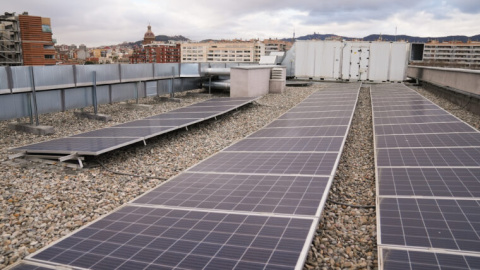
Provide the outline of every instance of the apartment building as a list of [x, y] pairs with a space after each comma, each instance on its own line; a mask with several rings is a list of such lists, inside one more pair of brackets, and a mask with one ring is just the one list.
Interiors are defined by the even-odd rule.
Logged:
[[200, 43], [185, 43], [181, 45], [181, 62], [259, 62], [261, 56], [265, 55], [265, 45], [257, 40], [246, 41], [235, 40], [231, 41], [206, 42]]
[[424, 44], [423, 49], [423, 63], [429, 65], [476, 69], [480, 69], [480, 42], [469, 42], [465, 43], [461, 42], [443, 42], [441, 43], [435, 41]]
[[265, 45], [265, 55], [270, 55], [271, 52], [285, 52], [289, 50], [292, 46], [293, 44], [292, 42], [275, 39], [264, 39], [263, 42]]
[[49, 18], [28, 15], [28, 12], [18, 16], [22, 48], [23, 60], [23, 65], [56, 65], [54, 43], [52, 37], [51, 22]]
[[16, 66], [23, 65], [22, 49], [21, 44], [20, 33], [20, 29], [18, 20], [18, 16], [13, 13], [9, 13], [5, 12], [5, 14], [0, 16], [0, 66]]

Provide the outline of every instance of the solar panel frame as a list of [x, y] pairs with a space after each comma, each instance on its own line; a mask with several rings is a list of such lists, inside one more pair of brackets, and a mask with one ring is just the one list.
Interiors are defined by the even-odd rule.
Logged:
[[[475, 156], [480, 156], [478, 131], [442, 109], [436, 110], [416, 110], [405, 112], [398, 111], [378, 112], [379, 105], [389, 105], [396, 108], [394, 104], [404, 104], [400, 101], [409, 101], [413, 104], [423, 103], [419, 94], [403, 85], [382, 87], [376, 85], [371, 87], [371, 94], [373, 114], [376, 173], [377, 207], [377, 235], [379, 250], [380, 269], [446, 269], [458, 269], [462, 263], [468, 263], [467, 258], [480, 268], [480, 248], [478, 244], [480, 227], [478, 211], [480, 204], [480, 162], [475, 162]], [[413, 117], [425, 122], [436, 118], [441, 119], [446, 116], [453, 120], [449, 123], [424, 124], [396, 126], [386, 125], [380, 121], [398, 121], [400, 114], [408, 122], [407, 116]], [[383, 250], [395, 249], [399, 257], [403, 256], [403, 260], [383, 258]], [[397, 93], [406, 92], [409, 98], [400, 98], [400, 94], [394, 95], [390, 89]], [[446, 259], [447, 257], [459, 263], [450, 265]], [[432, 256], [436, 256], [436, 262], [432, 261]], [[465, 252], [472, 256], [464, 256]]]
[[284, 151], [303, 152], [339, 152], [343, 142], [343, 137], [310, 137], [304, 138], [300, 137], [301, 138], [247, 138], [231, 145], [223, 150], [226, 152], [230, 151], [243, 152], [280, 152]]
[[480, 199], [480, 168], [397, 168], [385, 167], [377, 169], [378, 177], [378, 195], [383, 196], [410, 197], [414, 196], [429, 197], [474, 198]]
[[303, 127], [281, 128], [264, 128], [260, 130], [249, 135], [248, 138], [268, 138], [295, 137], [312, 137], [335, 136], [344, 136], [348, 130], [348, 126], [344, 125], [339, 125], [335, 126], [311, 127]]
[[480, 148], [462, 148], [459, 147], [455, 148], [383, 148], [375, 150], [378, 157], [377, 166], [380, 167], [480, 167]]
[[71, 154], [86, 155], [91, 155], [95, 156], [117, 149], [142, 141], [143, 141], [143, 138], [94, 138], [72, 137], [66, 137], [64, 138], [56, 139], [15, 148], [10, 150], [12, 151], [34, 153], [45, 153], [45, 148], [49, 148], [48, 153], [53, 154], [63, 154], [67, 155]]
[[459, 122], [457, 123], [432, 123], [414, 124], [392, 125], [388, 125], [374, 126], [375, 135], [389, 135], [422, 134], [428, 134], [451, 133], [471, 133], [476, 131], [472, 127], [464, 123]]
[[433, 147], [437, 148], [444, 147], [480, 147], [480, 133], [476, 132], [470, 133], [459, 133], [417, 134], [395, 135], [383, 135], [375, 136], [377, 149], [384, 148], [428, 148]]
[[[114, 126], [88, 132], [45, 142], [37, 143], [9, 149], [9, 151], [16, 152], [22, 152], [34, 154], [63, 154], [68, 155], [72, 154], [97, 156], [106, 152], [115, 150], [122, 147], [150, 138], [206, 120], [228, 112], [253, 101], [260, 97], [235, 99], [233, 100], [238, 100], [237, 105], [221, 106], [228, 109], [224, 111], [216, 110], [208, 113], [208, 118], [200, 118], [196, 119], [186, 118], [175, 118], [167, 117], [163, 119], [158, 115], [152, 116], [158, 118], [136, 120]], [[92, 145], [86, 144], [86, 142], [106, 145], [105, 140], [122, 141], [116, 145], [103, 146], [92, 149]], [[231, 102], [230, 98], [224, 98], [220, 100], [227, 102]], [[174, 110], [167, 113], [170, 114], [181, 114]], [[201, 110], [206, 108], [200, 107], [192, 109], [196, 110]], [[115, 134], [122, 133], [120, 138]], [[176, 124], [176, 126], [167, 125], [172, 123]], [[188, 106], [181, 109], [191, 109]], [[59, 150], [60, 145], [65, 147]]]
[[350, 122], [350, 118], [346, 117], [334, 117], [330, 118], [307, 119], [301, 119], [275, 120], [266, 126], [266, 128], [289, 127], [308, 127], [331, 126], [343, 125], [347, 126]]
[[210, 209], [222, 211], [232, 211], [281, 214], [286, 215], [300, 215], [319, 216], [320, 207], [322, 196], [318, 195], [328, 192], [327, 187], [330, 177], [263, 175], [250, 175], [198, 173], [186, 172], [166, 182], [132, 201], [132, 204], [154, 205], [164, 207], [172, 207], [202, 209]]
[[475, 200], [447, 199], [426, 199], [404, 198], [381, 198], [379, 203], [380, 209], [377, 217], [380, 221], [380, 228], [381, 234], [378, 235], [379, 245], [394, 246], [409, 246], [429, 249], [431, 248], [470, 252], [480, 252], [480, 236], [477, 234], [480, 229], [480, 224], [478, 221], [478, 207], [480, 207], [480, 202]]
[[[124, 206], [112, 213], [55, 242], [51, 245], [26, 257], [33, 262], [47, 262], [55, 264], [94, 269], [106, 267], [110, 269], [120, 267], [127, 262], [152, 266], [156, 269], [182, 267], [186, 267], [187, 261], [193, 262], [200, 263], [194, 266], [208, 267], [208, 264], [217, 265], [217, 260], [233, 261], [235, 266], [243, 265], [252, 267], [267, 266], [283, 269], [300, 269], [308, 251], [309, 243], [304, 242], [319, 220], [315, 218], [279, 216], [249, 215], [238, 213], [208, 212], [203, 211], [129, 206]], [[199, 242], [198, 237], [204, 240]]]
[[390, 248], [386, 248], [380, 247], [379, 257], [380, 259], [381, 269], [390, 270], [399, 269], [446, 269], [467, 270], [480, 268], [480, 257], [466, 254], [443, 253], [423, 250], [409, 250]]
[[338, 153], [324, 152], [307, 153], [297, 152], [220, 152], [186, 170], [190, 172], [243, 173], [252, 174], [278, 174], [297, 175], [301, 173], [302, 175], [329, 176], [333, 174], [332, 170], [337, 161]]

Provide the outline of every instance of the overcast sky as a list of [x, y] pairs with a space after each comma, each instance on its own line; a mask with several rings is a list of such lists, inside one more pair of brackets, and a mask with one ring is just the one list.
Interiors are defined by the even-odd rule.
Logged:
[[352, 37], [361, 37], [371, 34], [396, 34], [403, 34], [426, 37], [453, 35], [465, 35], [470, 36], [480, 34], [480, 0], [292, 0], [123, 0], [1, 0], [1, 12], [15, 12], [19, 14], [27, 10], [32, 15], [51, 18], [53, 35], [59, 44], [85, 44], [89, 47], [94, 46], [118, 44], [124, 41], [135, 41], [143, 39], [149, 22], [155, 35], [182, 35], [192, 40], [215, 39], [285, 38], [293, 36], [294, 28], [297, 37], [313, 33], [342, 35]]

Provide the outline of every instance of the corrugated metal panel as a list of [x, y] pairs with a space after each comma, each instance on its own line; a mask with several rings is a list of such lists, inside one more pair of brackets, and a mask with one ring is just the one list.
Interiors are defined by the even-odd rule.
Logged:
[[74, 87], [74, 77], [73, 66], [68, 65], [66, 66], [34, 66], [33, 68], [36, 90], [44, 90], [65, 88]]
[[199, 65], [195, 63], [195, 64], [186, 63], [182, 63], [181, 66], [181, 77], [200, 77], [199, 69]]
[[295, 53], [296, 57], [295, 62], [295, 76], [298, 77], [307, 77], [305, 78], [313, 77], [315, 72], [315, 48], [317, 41], [296, 41]]
[[97, 85], [103, 84], [120, 83], [120, 78], [119, 65], [115, 64], [109, 65], [78, 65], [75, 67], [76, 71], [77, 82], [77, 86], [88, 86], [92, 85], [93, 79], [93, 71], [96, 71], [96, 79]]
[[156, 96], [157, 94], [157, 82], [155, 81], [149, 81], [147, 82], [146, 83], [146, 96]]
[[[78, 88], [70, 89], [67, 91], [65, 91], [65, 106], [67, 110], [70, 109], [82, 108], [86, 107], [91, 106], [93, 105], [92, 100], [92, 88], [90, 87], [84, 87], [82, 88]], [[97, 90], [98, 92], [98, 87]]]
[[136, 83], [125, 83], [127, 84], [122, 84], [112, 85], [112, 101], [114, 102], [118, 102], [136, 98]]
[[370, 45], [370, 57], [369, 74], [368, 79], [374, 81], [388, 81], [388, 73], [390, 58], [390, 43], [383, 43], [375, 42]]
[[8, 83], [8, 78], [7, 74], [6, 67], [0, 67], [0, 94], [7, 94], [11, 92]]
[[327, 41], [322, 43], [318, 43], [315, 49], [315, 67], [313, 77], [320, 78], [331, 79], [335, 79], [339, 77], [340, 58], [340, 54], [342, 46], [342, 42]]
[[122, 64], [121, 67], [121, 74], [122, 82], [140, 81], [145, 80], [150, 80], [154, 79], [153, 68], [153, 64], [137, 64], [133, 65], [129, 64]]
[[30, 109], [29, 101], [27, 93], [21, 93], [23, 94], [5, 95], [0, 96], [0, 120], [7, 120], [11, 119], [24, 117], [29, 116], [29, 107]]
[[13, 87], [12, 91], [15, 93], [22, 92], [30, 91], [32, 90], [31, 83], [31, 76], [30, 72], [29, 67], [25, 66], [14, 66], [16, 67], [11, 67], [12, 73], [13, 83]]
[[61, 111], [62, 109], [61, 94], [61, 90], [55, 90], [53, 91], [47, 91], [37, 92], [36, 94], [38, 110], [38, 114], [42, 114]]
[[171, 78], [172, 76], [177, 77], [179, 76], [179, 64], [177, 63], [163, 63], [161, 64], [155, 64], [155, 79]]
[[402, 81], [406, 79], [406, 69], [408, 64], [409, 48], [409, 44], [404, 42], [400, 43], [392, 43], [391, 49], [390, 74], [389, 81]]

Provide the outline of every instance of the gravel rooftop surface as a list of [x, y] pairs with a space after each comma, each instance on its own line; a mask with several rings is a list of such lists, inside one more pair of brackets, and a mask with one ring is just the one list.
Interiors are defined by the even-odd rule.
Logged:
[[[264, 126], [317, 90], [324, 88], [327, 84], [316, 84], [303, 88], [287, 88], [285, 93], [265, 96], [253, 103], [220, 117], [193, 126], [148, 140], [146, 145], [136, 144], [103, 155], [95, 159], [87, 159], [83, 169], [73, 169], [62, 166], [32, 162], [16, 167], [6, 164], [9, 148], [63, 137], [97, 129], [165, 112], [211, 98], [206, 96], [190, 95], [201, 90], [177, 94], [182, 103], [160, 102], [153, 98], [142, 99], [140, 103], [153, 105], [152, 110], [130, 110], [119, 104], [103, 105], [99, 107], [99, 113], [111, 115], [114, 120], [107, 123], [85, 119], [77, 120], [72, 111], [40, 115], [40, 124], [54, 126], [55, 134], [48, 136], [39, 136], [8, 130], [7, 124], [14, 121], [0, 121], [0, 270], [107, 213], [158, 185], [163, 180], [113, 174], [94, 163], [98, 160], [111, 170], [134, 174], [168, 179]], [[362, 88], [351, 128], [325, 208], [304, 267], [306, 269], [377, 269], [376, 222], [374, 208], [358, 208], [336, 203], [369, 206], [375, 204], [375, 188], [374, 159], [369, 88]], [[480, 128], [480, 116], [465, 111], [461, 108], [420, 88], [411, 87], [446, 109], [452, 108], [452, 113], [476, 128]], [[221, 92], [213, 96], [225, 96]]]

